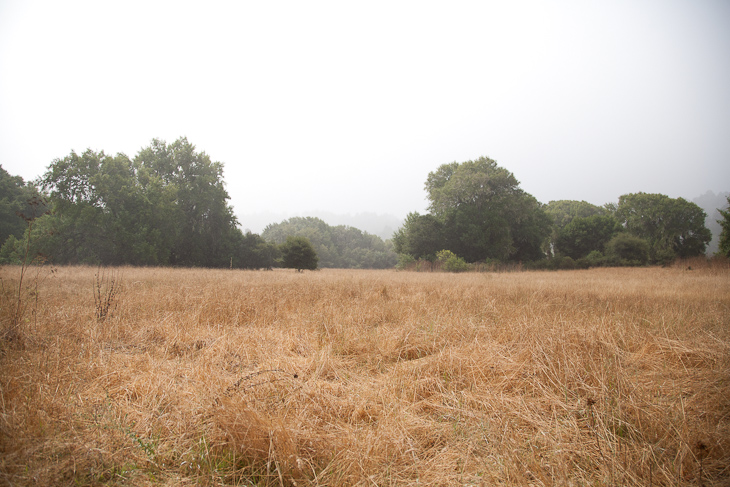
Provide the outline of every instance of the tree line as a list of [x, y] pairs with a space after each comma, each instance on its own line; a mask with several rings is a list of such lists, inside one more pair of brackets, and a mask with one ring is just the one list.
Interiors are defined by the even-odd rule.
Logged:
[[[706, 213], [694, 203], [660, 194], [635, 193], [621, 196], [617, 202], [599, 206], [580, 201], [560, 200], [543, 204], [521, 189], [515, 175], [488, 158], [442, 165], [428, 175], [425, 186], [429, 202], [428, 213], [412, 212], [389, 241], [345, 225], [331, 226], [317, 218], [294, 218], [267, 226], [261, 235], [241, 231], [223, 180], [223, 164], [200, 152], [184, 137], [171, 144], [155, 139], [132, 159], [122, 153], [112, 156], [91, 150], [52, 161], [43, 176], [29, 183], [0, 169], [0, 263], [20, 262], [31, 243], [33, 254], [44, 255], [60, 264], [192, 266], [246, 268], [269, 268], [280, 265], [300, 269], [323, 267], [356, 268], [388, 268], [420, 260], [439, 262], [450, 270], [465, 270], [467, 263], [520, 262], [535, 268], [566, 268], [602, 265], [637, 265], [666, 263], [678, 257], [703, 255], [712, 233], [705, 227]], [[729, 210], [722, 210], [721, 254], [730, 255]]]
[[[521, 262], [532, 268], [568, 268], [607, 265], [630, 265], [665, 264], [676, 258], [703, 255], [712, 235], [705, 225], [706, 214], [699, 206], [682, 198], [673, 198], [660, 194], [637, 193], [622, 195], [618, 202], [599, 206], [582, 201], [562, 200], [542, 204], [519, 187], [519, 183], [513, 174], [489, 158], [482, 157], [476, 160], [442, 165], [428, 176], [425, 184], [429, 205], [427, 214], [410, 213], [404, 224], [393, 236], [394, 247], [400, 256], [400, 264], [405, 266], [417, 260], [439, 261], [454, 268], [460, 258], [464, 263]], [[729, 256], [728, 229], [728, 212], [723, 212], [724, 220], [720, 251]], [[450, 251], [447, 258], [440, 251]]]
[[[21, 262], [25, 256], [26, 243], [31, 242], [32, 254], [46, 257], [59, 264], [187, 266], [250, 268], [270, 268], [277, 265], [288, 265], [299, 269], [316, 267], [316, 259], [302, 250], [302, 241], [294, 239], [276, 244], [249, 232], [243, 233], [228, 201], [229, 197], [223, 181], [223, 165], [196, 149], [185, 137], [171, 144], [155, 139], [132, 159], [122, 153], [112, 156], [91, 150], [78, 154], [73, 152], [62, 159], [55, 159], [42, 177], [31, 183], [24, 183], [21, 178], [0, 170], [0, 214], [3, 244], [0, 250], [0, 261], [7, 263]], [[30, 200], [44, 202], [39, 207], [26, 204]], [[300, 261], [308, 255], [309, 261]]]

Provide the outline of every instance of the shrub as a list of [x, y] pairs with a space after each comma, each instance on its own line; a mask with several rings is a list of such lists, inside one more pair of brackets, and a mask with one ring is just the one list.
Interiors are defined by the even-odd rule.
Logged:
[[590, 265], [597, 266], [602, 265], [602, 264], [604, 260], [605, 259], [603, 254], [599, 251], [598, 250], [594, 250], [589, 253], [586, 257], [586, 259], [592, 264]]
[[409, 268], [415, 264], [416, 260], [412, 255], [408, 254], [403, 254], [398, 254], [398, 261], [396, 265], [396, 269], [401, 270], [405, 270]]
[[463, 272], [468, 270], [468, 265], [464, 259], [459, 257], [455, 254], [449, 250], [442, 250], [437, 253], [437, 259], [440, 264], [441, 262], [442, 269], [448, 272]]
[[606, 245], [606, 252], [610, 262], [616, 265], [643, 265], [647, 264], [649, 257], [649, 245], [647, 241], [638, 237], [625, 233], [620, 233], [610, 240]]
[[564, 256], [566, 257], [561, 258], [559, 263], [558, 268], [562, 270], [571, 270], [576, 268], [576, 263], [574, 259], [568, 256]]

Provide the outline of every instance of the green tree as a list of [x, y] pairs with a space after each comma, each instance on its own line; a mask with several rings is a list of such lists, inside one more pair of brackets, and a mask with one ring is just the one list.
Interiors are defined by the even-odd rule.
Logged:
[[17, 239], [22, 239], [27, 226], [27, 224], [22, 215], [30, 216], [33, 212], [39, 210], [30, 207], [29, 202], [40, 195], [37, 189], [33, 184], [26, 184], [20, 176], [11, 176], [0, 164], [0, 246], [12, 235]]
[[514, 261], [529, 261], [543, 259], [548, 254], [549, 244], [548, 240], [552, 226], [552, 220], [545, 210], [545, 205], [541, 204], [533, 196], [523, 192], [511, 208], [512, 212], [511, 233], [514, 250], [509, 258]]
[[402, 227], [395, 232], [393, 238], [394, 249], [399, 254], [405, 254], [409, 255], [415, 259], [423, 259], [431, 261], [435, 260], [437, 252], [443, 248], [445, 243], [443, 223], [434, 216], [430, 214], [422, 215], [416, 212], [412, 212], [407, 217]]
[[80, 155], [72, 151], [66, 158], [53, 160], [41, 181], [42, 188], [49, 194], [53, 212], [46, 225], [52, 229], [49, 233], [53, 238], [41, 238], [41, 244], [47, 252], [51, 253], [57, 262], [118, 264], [123, 263], [139, 263], [132, 255], [134, 245], [126, 237], [132, 234], [139, 238], [134, 217], [125, 222], [125, 204], [129, 204], [125, 197], [127, 191], [133, 191], [136, 187], [132, 180], [131, 161], [124, 155], [108, 156], [103, 152], [88, 150]]
[[228, 203], [229, 197], [223, 181], [223, 163], [213, 162], [205, 152], [197, 152], [194, 145], [183, 137], [169, 145], [155, 138], [150, 146], [141, 150], [135, 159], [136, 165], [150, 170], [150, 176], [158, 177], [163, 187], [170, 188], [174, 196], [174, 208], [166, 216], [166, 234], [172, 237], [172, 246], [169, 259], [171, 264], [196, 266], [219, 267], [228, 265], [235, 245], [237, 221]]
[[23, 204], [23, 209], [17, 212], [17, 216], [22, 219], [26, 227], [20, 239], [14, 235], [10, 235], [5, 241], [0, 248], [0, 263], [5, 264], [11, 264], [26, 265], [40, 258], [40, 261], [46, 261], [48, 257], [39, 251], [39, 246], [36, 240], [43, 232], [38, 229], [39, 223], [44, 221], [42, 218], [46, 216], [50, 211], [46, 200], [39, 196], [33, 196]]
[[75, 263], [153, 265], [171, 265], [226, 267], [237, 261], [245, 243], [231, 208], [227, 203], [228, 196], [223, 183], [222, 164], [212, 162], [206, 154], [197, 152], [192, 144], [183, 138], [170, 145], [156, 139], [133, 160], [122, 154], [112, 156], [89, 150], [80, 155], [73, 152], [67, 157], [53, 161], [41, 180], [43, 190], [48, 193], [54, 214], [38, 221], [38, 228], [46, 230], [38, 244], [59, 263]]
[[551, 222], [543, 207], [536, 199], [519, 188], [519, 183], [512, 173], [498, 166], [494, 160], [483, 157], [473, 161], [445, 164], [429, 174], [425, 185], [430, 203], [430, 215], [418, 216], [406, 221], [405, 225], [394, 237], [396, 248], [417, 257], [427, 252], [436, 252], [440, 249], [448, 248], [469, 262], [492, 259], [505, 260], [531, 260], [543, 257]]
[[592, 251], [603, 251], [605, 245], [621, 228], [618, 222], [613, 216], [607, 215], [596, 214], [589, 217], [576, 217], [569, 223], [559, 231], [555, 244], [556, 250], [562, 255], [577, 259], [587, 256]]
[[238, 267], [250, 269], [269, 269], [275, 266], [277, 258], [279, 257], [279, 248], [276, 244], [267, 241], [259, 235], [247, 231], [246, 234], [241, 236], [239, 249], [236, 253], [237, 257], [234, 267]]
[[587, 218], [593, 216], [606, 214], [606, 209], [592, 204], [585, 201], [569, 200], [558, 200], [556, 201], [551, 201], [545, 206], [545, 210], [552, 218], [557, 231], [561, 230], [576, 218]]
[[593, 216], [611, 213], [606, 208], [594, 205], [585, 201], [569, 200], [550, 201], [545, 207], [545, 211], [552, 218], [552, 228], [548, 254], [552, 256], [557, 249], [556, 242], [562, 230], [576, 218], [587, 218]]
[[730, 257], [730, 196], [727, 199], [728, 206], [723, 210], [718, 208], [719, 213], [722, 217], [722, 220], [717, 220], [721, 227], [719, 246], [719, 253], [728, 257]]
[[165, 216], [171, 213], [174, 202], [174, 191], [163, 187], [159, 181], [154, 181], [146, 169], [135, 165], [126, 155], [109, 156], [102, 152], [88, 150], [80, 155], [73, 152], [67, 157], [53, 161], [41, 180], [42, 187], [49, 195], [54, 213], [41, 225], [48, 231], [40, 238], [40, 245], [58, 262], [79, 262], [117, 265], [122, 264], [144, 265], [168, 263], [169, 241], [165, 240], [166, 231]]
[[284, 243], [280, 245], [281, 259], [281, 266], [287, 268], [293, 268], [300, 272], [303, 270], [317, 270], [318, 258], [315, 249], [307, 238], [299, 236], [289, 236]]
[[618, 220], [631, 234], [649, 241], [649, 258], [652, 263], [665, 263], [677, 257], [688, 257], [702, 255], [711, 238], [711, 233], [705, 226], [706, 214], [699, 206], [682, 198], [674, 199], [662, 194], [633, 193], [621, 196], [615, 214]]

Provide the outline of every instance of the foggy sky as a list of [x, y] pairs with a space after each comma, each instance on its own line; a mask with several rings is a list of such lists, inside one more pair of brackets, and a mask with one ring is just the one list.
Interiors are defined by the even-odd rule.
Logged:
[[223, 162], [230, 201], [245, 228], [247, 213], [291, 213], [312, 210], [340, 213], [387, 213], [402, 217], [410, 211], [426, 211], [425, 179], [441, 164], [488, 156], [515, 174], [523, 189], [542, 201], [573, 199], [599, 204], [616, 201], [621, 194], [644, 191], [691, 199], [707, 191], [730, 190], [730, 2], [719, 0], [440, 2], [171, 2], [0, 1], [0, 163], [9, 173], [31, 179], [41, 175], [53, 159], [89, 148], [133, 156], [155, 137], [171, 142], [183, 135], [215, 161]]

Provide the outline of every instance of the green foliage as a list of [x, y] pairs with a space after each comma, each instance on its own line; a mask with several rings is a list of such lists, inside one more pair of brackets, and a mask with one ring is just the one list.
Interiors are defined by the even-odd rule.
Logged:
[[316, 270], [319, 259], [315, 250], [311, 243], [306, 237], [298, 236], [288, 236], [285, 242], [279, 246], [281, 254], [281, 266], [285, 268], [294, 268], [299, 272], [303, 270]]
[[292, 235], [305, 237], [311, 242], [319, 257], [319, 266], [325, 268], [391, 268], [397, 263], [397, 256], [389, 242], [385, 242], [379, 237], [349, 226], [331, 226], [319, 218], [309, 217], [295, 217], [277, 224], [269, 224], [261, 235], [265, 240], [279, 244], [283, 243], [287, 237]]
[[15, 235], [10, 235], [5, 241], [0, 248], [0, 264], [7, 264], [18, 265], [22, 264], [23, 248], [23, 240], [18, 239]]
[[635, 193], [620, 196], [615, 216], [628, 232], [649, 242], [649, 258], [651, 263], [665, 263], [677, 257], [689, 257], [702, 255], [711, 239], [711, 233], [705, 226], [706, 213], [698, 206], [681, 198], [674, 199], [662, 194]]
[[444, 224], [431, 214], [421, 215], [416, 212], [412, 212], [407, 217], [402, 227], [395, 232], [393, 238], [393, 242], [395, 251], [400, 254], [407, 254], [411, 256], [416, 260], [421, 259], [432, 261], [436, 259], [436, 253], [442, 248], [445, 239], [444, 234]]
[[229, 197], [224, 187], [222, 164], [211, 160], [204, 152], [198, 152], [184, 137], [169, 145], [156, 139], [132, 160], [122, 153], [112, 156], [89, 150], [80, 155], [73, 152], [65, 158], [54, 160], [39, 182], [48, 194], [54, 211], [52, 215], [39, 220], [39, 247], [60, 263], [83, 263], [103, 265], [167, 265], [225, 267], [246, 262], [246, 240], [236, 226], [237, 222], [227, 201]]
[[48, 259], [45, 254], [41, 252], [38, 240], [45, 232], [43, 225], [47, 216], [50, 212], [47, 201], [39, 196], [33, 196], [24, 203], [24, 209], [16, 213], [23, 223], [27, 226], [20, 239], [11, 234], [0, 248], [0, 264], [7, 264], [26, 265], [32, 262], [36, 262], [40, 261], [44, 262]]
[[474, 161], [446, 164], [429, 174], [425, 185], [430, 203], [430, 214], [424, 216], [413, 212], [394, 236], [394, 244], [397, 252], [409, 254], [416, 258], [433, 259], [440, 249], [448, 248], [469, 262], [492, 260], [513, 261], [538, 259], [545, 255], [544, 249], [550, 230], [551, 220], [540, 203], [535, 198], [521, 190], [518, 182], [512, 173], [498, 166], [495, 161], [483, 157]]
[[614, 265], [644, 265], [648, 263], [650, 246], [648, 242], [643, 239], [625, 232], [621, 232], [611, 239], [606, 245], [606, 253], [610, 263]]
[[437, 260], [441, 265], [442, 270], [449, 272], [463, 272], [468, 270], [468, 265], [465, 260], [459, 257], [452, 252], [448, 250], [442, 250], [436, 253]]
[[719, 245], [719, 253], [730, 258], [730, 196], [727, 200], [728, 205], [725, 210], [719, 209], [718, 210], [723, 219], [718, 221], [722, 229], [721, 231]]
[[557, 230], [561, 230], [577, 218], [586, 218], [598, 215], [603, 215], [607, 211], [603, 208], [584, 201], [568, 200], [559, 200], [555, 201], [550, 201], [545, 207], [545, 211], [550, 215]]
[[80, 155], [73, 152], [65, 158], [54, 160], [41, 180], [42, 189], [48, 191], [54, 212], [45, 223], [48, 233], [41, 237], [41, 246], [60, 263], [80, 263], [117, 265], [125, 263], [141, 265], [166, 263], [164, 257], [156, 253], [160, 246], [153, 245], [161, 226], [149, 221], [145, 216], [165, 209], [154, 207], [153, 202], [158, 195], [145, 190], [139, 181], [139, 174], [126, 155], [108, 156], [103, 152], [88, 150]]
[[246, 234], [241, 236], [238, 251], [235, 252], [236, 258], [232, 266], [249, 269], [269, 269], [273, 268], [280, 257], [279, 247], [275, 244], [267, 241], [257, 234], [246, 232]]
[[596, 267], [600, 266], [604, 264], [605, 258], [601, 252], [597, 250], [592, 250], [585, 258], [587, 262], [590, 267]]
[[510, 232], [512, 238], [514, 251], [509, 255], [509, 260], [516, 261], [525, 261], [543, 258], [547, 255], [548, 243], [552, 221], [549, 215], [544, 211], [544, 205], [538, 202], [533, 196], [523, 192], [509, 207], [512, 211], [510, 216], [511, 228]]
[[29, 205], [29, 201], [39, 196], [37, 188], [30, 184], [26, 184], [20, 176], [11, 176], [0, 164], [0, 245], [4, 244], [8, 238], [12, 236], [18, 239], [22, 238], [27, 228], [26, 221], [22, 215], [30, 215], [33, 210]]
[[578, 259], [587, 255], [593, 251], [599, 251], [603, 250], [605, 245], [621, 228], [614, 216], [597, 214], [589, 217], [576, 217], [559, 231], [555, 243], [555, 250], [564, 256], [568, 256], [574, 259]]
[[162, 141], [155, 139], [150, 147], [143, 149], [134, 160], [136, 164], [149, 170], [151, 180], [161, 182], [163, 188], [170, 188], [175, 197], [174, 202], [167, 217], [167, 234], [175, 237], [171, 247], [170, 264], [215, 267], [228, 266], [236, 237], [237, 221], [228, 202], [229, 196], [224, 186], [223, 177], [223, 163], [213, 162], [206, 153], [196, 151], [194, 146], [185, 138], [181, 138], [169, 145]]
[[404, 270], [414, 265], [417, 261], [413, 256], [409, 254], [405, 254], [401, 253], [402, 254], [398, 254], [398, 261], [396, 265], [396, 269], [400, 270]]
[[[606, 209], [584, 201], [570, 200], [558, 200], [556, 201], [551, 201], [544, 207], [546, 212], [550, 217], [552, 221], [552, 229], [550, 239], [551, 256], [557, 249], [557, 241], [563, 231], [573, 220], [587, 218], [600, 215], [611, 214]], [[575, 257], [574, 252], [567, 253], [563, 250], [563, 254]]]
[[574, 259], [568, 256], [566, 256], [559, 259], [559, 264], [558, 268], [564, 270], [570, 270], [574, 269], [578, 266], [577, 265]]

